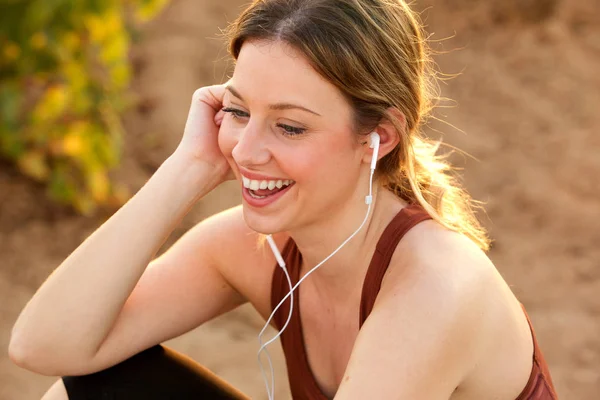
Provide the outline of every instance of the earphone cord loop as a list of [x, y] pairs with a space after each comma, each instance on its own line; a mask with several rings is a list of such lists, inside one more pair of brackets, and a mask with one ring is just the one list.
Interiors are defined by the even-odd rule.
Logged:
[[[267, 350], [267, 346], [279, 338], [287, 327], [291, 319], [293, 310], [293, 293], [300, 284], [313, 272], [327, 261], [334, 255], [356, 235], [364, 226], [369, 216], [372, 203], [372, 185], [374, 170], [371, 168], [369, 183], [369, 194], [365, 200], [368, 206], [365, 217], [357, 230], [349, 237], [332, 253], [309, 271], [292, 287], [291, 280], [284, 264], [282, 267], [286, 275], [290, 287], [290, 291], [282, 299], [273, 310], [259, 334], [259, 342], [261, 346], [258, 353], [259, 362], [267, 390], [269, 400], [274, 400], [274, 376], [271, 358]], [[270, 324], [276, 312], [291, 295], [291, 302], [290, 309], [286, 323], [273, 338], [262, 344], [262, 336], [267, 328]], [[271, 392], [270, 394], [266, 376], [260, 360], [260, 353], [264, 350], [267, 356], [271, 370]], [[278, 251], [276, 247], [272, 247], [273, 252]], [[281, 259], [280, 255], [276, 258]]]
[[[283, 333], [287, 327], [293, 314], [294, 295], [293, 294], [294, 290], [313, 272], [327, 261], [334, 255], [356, 235], [364, 226], [370, 214], [373, 198], [372, 193], [373, 179], [376, 166], [380, 138], [376, 132], [371, 133], [371, 148], [374, 148], [371, 163], [369, 183], [369, 193], [365, 198], [365, 202], [368, 206], [366, 214], [361, 224], [356, 231], [349, 236], [344, 242], [327, 257], [309, 271], [293, 286], [284, 261], [280, 253], [271, 236], [267, 234], [267, 240], [278, 263], [285, 273], [290, 289], [287, 295], [279, 302], [270, 315], [258, 336], [259, 340], [260, 348], [257, 356], [269, 400], [274, 400], [274, 372], [271, 358], [267, 349], [267, 346], [279, 338]], [[276, 312], [283, 304], [288, 297], [291, 297], [290, 307], [287, 320], [285, 324], [273, 338], [262, 344], [262, 336], [267, 328], [270, 324]], [[271, 388], [269, 388], [268, 382], [260, 357], [261, 351], [265, 351], [269, 363], [271, 374]]]
[[[258, 336], [260, 347], [257, 356], [264, 382], [265, 383], [269, 400], [274, 400], [274, 372], [271, 358], [267, 348], [270, 343], [278, 337], [276, 337], [263, 345], [262, 341], [262, 337], [271, 320], [270, 316], [269, 320], [262, 329]], [[290, 309], [287, 320], [281, 330], [282, 333], [285, 330], [290, 322], [293, 314], [294, 297], [291, 279], [285, 267], [284, 261], [281, 267], [284, 272], [287, 279], [291, 294], [290, 305]], [[265, 371], [262, 363], [260, 357], [262, 351], [264, 351], [267, 356], [271, 374], [271, 392], [269, 392], [269, 388]], [[274, 315], [273, 311], [272, 315]]]

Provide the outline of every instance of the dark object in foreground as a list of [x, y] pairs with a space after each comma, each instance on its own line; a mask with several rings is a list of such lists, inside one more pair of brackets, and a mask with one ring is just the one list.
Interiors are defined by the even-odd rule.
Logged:
[[70, 400], [190, 400], [194, 399], [229, 400], [244, 400], [248, 398], [209, 370], [188, 357], [169, 348], [159, 344], [141, 352], [122, 362], [104, 370], [92, 374], [79, 376], [66, 376], [62, 377], [65, 386]]

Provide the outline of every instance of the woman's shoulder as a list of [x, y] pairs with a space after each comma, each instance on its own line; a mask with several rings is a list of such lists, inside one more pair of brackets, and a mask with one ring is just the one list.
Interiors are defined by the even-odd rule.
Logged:
[[[383, 371], [403, 371], [423, 387], [442, 385], [448, 389], [450, 395], [456, 387], [461, 387], [465, 380], [480, 363], [484, 362], [489, 354], [489, 345], [495, 338], [494, 317], [490, 312], [492, 300], [490, 293], [498, 291], [495, 285], [495, 269], [492, 263], [478, 247], [463, 236], [445, 229], [435, 221], [428, 220], [418, 224], [406, 233], [397, 246], [388, 267], [372, 311], [362, 327], [356, 343], [357, 357], [369, 357], [374, 353], [389, 361]], [[417, 377], [413, 374], [415, 369], [419, 369]], [[372, 357], [373, 364], [379, 362]], [[465, 398], [484, 398], [474, 396]]]
[[247, 226], [244, 221], [242, 205], [238, 205], [221, 211], [210, 216], [198, 222], [197, 226], [204, 226], [212, 235], [215, 241], [220, 243], [224, 246], [231, 241], [236, 241], [243, 240], [252, 235], [252, 231]]
[[493, 293], [498, 291], [498, 274], [493, 264], [483, 251], [463, 235], [446, 229], [434, 220], [427, 220], [420, 223], [407, 232], [397, 246], [392, 257], [380, 290], [375, 307], [388, 307], [391, 312], [408, 314], [413, 319], [418, 318], [419, 322], [415, 324], [420, 330], [438, 332], [452, 332], [458, 336], [470, 337], [473, 344], [478, 342], [489, 323], [488, 303], [492, 301]]
[[[243, 211], [243, 205], [238, 205], [214, 214], [198, 223], [198, 226], [203, 225], [205, 231], [209, 232], [212, 239], [215, 250], [224, 254], [234, 256], [243, 254], [243, 258], [254, 255], [260, 256], [264, 254], [271, 254], [269, 248], [261, 245], [261, 234], [249, 228], [245, 221]], [[281, 233], [273, 234], [273, 238], [281, 251], [289, 237], [288, 233]]]
[[[219, 271], [230, 284], [247, 299], [262, 313], [269, 309], [270, 287], [271, 279], [276, 263], [275, 259], [268, 245], [261, 245], [261, 234], [249, 228], [244, 219], [243, 207], [239, 205], [225, 210], [211, 216], [199, 223], [208, 234], [211, 254], [219, 267]], [[273, 238], [281, 252], [289, 236], [285, 233], [273, 234]]]
[[394, 269], [406, 272], [420, 273], [424, 278], [458, 283], [458, 281], [465, 280], [470, 285], [477, 281], [479, 285], [485, 285], [493, 282], [496, 277], [497, 271], [491, 260], [474, 242], [464, 235], [446, 228], [434, 220], [425, 220], [409, 230], [400, 241], [396, 248], [390, 264]]
[[[531, 340], [528, 324], [518, 301], [490, 259], [476, 244], [463, 235], [449, 230], [431, 219], [417, 225], [407, 233], [398, 245], [390, 263], [389, 270], [378, 298], [381, 307], [387, 307], [397, 313], [405, 313], [415, 320], [420, 332], [445, 332], [444, 337], [436, 338], [443, 341], [451, 337], [469, 347], [469, 351], [455, 360], [467, 368], [478, 366], [470, 371], [480, 382], [491, 377], [491, 371], [515, 384], [511, 389], [518, 388], [527, 377], [530, 368]], [[397, 329], [405, 329], [399, 324]]]
[[[495, 267], [484, 251], [479, 248], [477, 244], [464, 235], [446, 228], [434, 219], [421, 219], [424, 210], [397, 201], [395, 197], [390, 196], [392, 205], [387, 207], [394, 209], [393, 213], [419, 221], [416, 225], [408, 224], [411, 228], [406, 231], [401, 229], [399, 242], [393, 241], [388, 242], [397, 243], [390, 260], [377, 300], [387, 295], [400, 291], [406, 294], [414, 292], [417, 299], [422, 292], [427, 296], [427, 302], [457, 303], [468, 302], [475, 296], [485, 296], [489, 288], [497, 283], [498, 275]], [[418, 299], [419, 304], [423, 304], [423, 300]], [[394, 210], [400, 208], [400, 213]], [[407, 290], [406, 285], [412, 289]]]

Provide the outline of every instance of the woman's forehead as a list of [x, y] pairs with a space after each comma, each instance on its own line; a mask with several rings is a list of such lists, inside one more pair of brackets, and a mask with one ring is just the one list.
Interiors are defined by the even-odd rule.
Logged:
[[233, 76], [230, 83], [243, 98], [244, 102], [260, 104], [287, 103], [298, 104], [310, 109], [322, 115], [348, 108], [347, 102], [340, 90], [328, 81], [315, 70], [303, 54], [285, 42], [277, 41], [249, 41], [243, 45], [237, 60]]

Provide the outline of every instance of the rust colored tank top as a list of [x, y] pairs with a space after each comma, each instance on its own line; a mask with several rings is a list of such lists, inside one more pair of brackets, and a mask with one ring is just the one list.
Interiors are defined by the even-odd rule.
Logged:
[[[359, 327], [363, 324], [372, 310], [384, 276], [393, 253], [401, 238], [415, 225], [431, 218], [419, 205], [411, 205], [401, 210], [387, 226], [378, 242], [363, 284], [359, 315]], [[295, 291], [293, 314], [289, 325], [281, 336], [283, 348], [285, 354], [291, 391], [294, 400], [328, 400], [321, 391], [311, 371], [305, 351], [299, 309], [298, 295]], [[528, 316], [523, 307], [532, 332], [534, 348], [532, 369], [528, 382], [517, 400], [556, 400], [557, 397], [548, 368], [540, 349]], [[298, 283], [302, 256], [291, 237], [287, 242], [282, 253], [293, 284]], [[273, 275], [271, 299], [273, 309], [289, 291], [288, 280], [277, 265]], [[286, 301], [274, 316], [275, 325], [280, 329], [286, 321], [289, 311], [289, 301]]]

